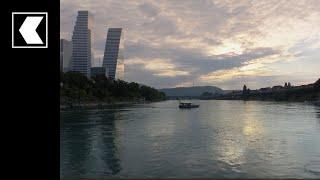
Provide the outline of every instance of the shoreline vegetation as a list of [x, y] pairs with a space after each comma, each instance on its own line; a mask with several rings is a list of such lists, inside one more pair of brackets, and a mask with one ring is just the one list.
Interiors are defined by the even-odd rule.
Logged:
[[60, 72], [60, 109], [63, 110], [67, 109], [90, 108], [100, 108], [116, 106], [139, 103], [144, 103], [161, 101], [166, 99], [165, 93], [161, 92], [154, 88], [133, 82], [129, 83], [121, 80], [113, 80], [109, 79], [103, 75], [98, 75], [90, 79], [80, 73], [76, 72]]
[[119, 107], [131, 105], [136, 104], [149, 103], [153, 101], [115, 101], [113, 102], [84, 102], [73, 104], [60, 104], [60, 110], [67, 110], [74, 109], [72, 110], [79, 109], [96, 109], [113, 108], [119, 108]]
[[[121, 80], [113, 80], [109, 79], [103, 75], [98, 75], [89, 79], [80, 73], [74, 72], [60, 72], [60, 110], [77, 109], [86, 109], [109, 108], [135, 104], [147, 103], [166, 100], [167, 99], [181, 99], [177, 97], [166, 96], [166, 93], [160, 91], [154, 88], [133, 82], [129, 83]], [[311, 84], [298, 86], [293, 86], [289, 83], [287, 83], [283, 86], [279, 85], [271, 87], [262, 88], [255, 90], [250, 90], [245, 84], [242, 90], [234, 90], [223, 93], [204, 92], [200, 96], [192, 98], [203, 100], [246, 100], [269, 101], [279, 101], [302, 102], [310, 102], [320, 106], [320, 78], [316, 82]]]
[[316, 82], [311, 84], [298, 86], [293, 86], [289, 83], [285, 83], [285, 86], [278, 85], [276, 86], [263, 88], [255, 90], [251, 90], [245, 85], [243, 86], [243, 90], [236, 90], [223, 94], [215, 94], [208, 92], [204, 93], [198, 98], [204, 100], [248, 100], [271, 101], [280, 101], [303, 102], [313, 102], [318, 105], [320, 101], [320, 78]]

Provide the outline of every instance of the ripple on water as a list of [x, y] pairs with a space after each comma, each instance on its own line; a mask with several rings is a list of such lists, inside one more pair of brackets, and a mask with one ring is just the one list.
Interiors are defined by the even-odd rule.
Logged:
[[320, 109], [310, 108], [302, 104], [293, 104], [273, 102], [212, 101], [199, 101], [200, 109], [193, 111], [182, 111], [177, 108], [177, 101], [164, 101], [164, 102], [102, 110], [86, 111], [70, 111], [61, 113], [60, 128], [61, 149], [60, 164], [60, 173], [62, 177], [73, 176], [78, 177], [93, 176], [122, 177], [186, 177], [251, 178], [320, 178], [320, 148], [319, 144], [320, 130]]
[[305, 171], [312, 173], [316, 175], [320, 175], [320, 161], [311, 161], [311, 162], [305, 165]]

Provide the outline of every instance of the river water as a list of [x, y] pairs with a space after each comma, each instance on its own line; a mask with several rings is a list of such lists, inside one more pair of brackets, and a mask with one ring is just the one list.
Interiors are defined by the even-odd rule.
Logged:
[[253, 178], [320, 178], [320, 107], [304, 103], [273, 102], [251, 101], [193, 100], [192, 102], [200, 104], [199, 108], [182, 110], [178, 108], [178, 101], [173, 100], [147, 104], [124, 106], [112, 109], [94, 110], [60, 111], [60, 177], [82, 177], [86, 178], [113, 177], [215, 177], [238, 178], [244, 177]]

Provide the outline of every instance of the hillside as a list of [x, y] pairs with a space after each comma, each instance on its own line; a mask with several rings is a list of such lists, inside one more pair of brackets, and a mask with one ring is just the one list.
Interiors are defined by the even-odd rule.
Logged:
[[201, 96], [204, 92], [208, 92], [214, 94], [222, 94], [223, 92], [223, 90], [217, 87], [213, 86], [195, 86], [193, 87], [185, 87], [171, 88], [159, 89], [160, 92], [164, 92], [168, 97], [194, 97]]

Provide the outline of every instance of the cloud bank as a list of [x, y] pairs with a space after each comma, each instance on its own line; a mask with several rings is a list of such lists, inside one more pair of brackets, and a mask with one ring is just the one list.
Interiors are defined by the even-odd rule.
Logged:
[[320, 77], [320, 26], [320, 11], [319, 0], [254, 0], [250, 1], [224, 0], [164, 0], [160, 1], [150, 0], [61, 0], [61, 38], [70, 39], [78, 10], [89, 10], [94, 16], [94, 42], [93, 46], [96, 59], [94, 65], [98, 65], [100, 60], [103, 56], [104, 44], [108, 27], [120, 27], [124, 28], [125, 49], [124, 54], [125, 58], [126, 80], [138, 82], [159, 88], [194, 85], [215, 85], [225, 89], [240, 89], [244, 83], [252, 89], [279, 84], [289, 81], [295, 85], [307, 83], [311, 83]]

